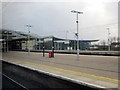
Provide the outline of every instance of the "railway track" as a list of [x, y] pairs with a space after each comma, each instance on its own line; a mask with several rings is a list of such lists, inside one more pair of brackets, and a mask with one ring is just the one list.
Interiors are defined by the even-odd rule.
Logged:
[[99, 90], [99, 88], [90, 86], [88, 86], [80, 84], [67, 80], [62, 79], [58, 77], [53, 77], [55, 76], [48, 75], [44, 73], [39, 72], [34, 70], [31, 70], [27, 68], [18, 66], [10, 63], [6, 62], [3, 61], [2, 73], [1, 73], [3, 77], [2, 79], [3, 83], [3, 90], [7, 90], [15, 88], [15, 89], [26, 90], [44, 90], [46, 88], [50, 90], [57, 89], [62, 88], [64, 89], [81, 90], [79, 89], [84, 90], [90, 90], [88, 89], [95, 90]]

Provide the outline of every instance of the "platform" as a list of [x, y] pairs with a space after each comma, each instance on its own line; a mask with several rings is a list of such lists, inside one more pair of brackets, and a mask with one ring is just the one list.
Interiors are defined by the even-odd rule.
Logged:
[[71, 81], [86, 85], [93, 86], [93, 87], [106, 88], [112, 89], [113, 88], [118, 88], [118, 84], [120, 81], [119, 79], [118, 81], [118, 73], [119, 75], [118, 68], [118, 57], [114, 56], [94, 56], [84, 55], [80, 55], [80, 57], [79, 62], [76, 58], [76, 55], [68, 54], [55, 54], [55, 58], [49, 58], [47, 53], [46, 55], [45, 53], [45, 57], [42, 57], [42, 53], [38, 53], [30, 52], [29, 56], [27, 52], [19, 52], [11, 51], [13, 52], [3, 53], [3, 60], [15, 64], [29, 68], [42, 72], [55, 76], [60, 78], [67, 79], [71, 80]]

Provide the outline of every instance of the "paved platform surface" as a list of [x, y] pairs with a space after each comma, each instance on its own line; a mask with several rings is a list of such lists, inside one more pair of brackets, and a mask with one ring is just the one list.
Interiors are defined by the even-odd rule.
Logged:
[[42, 53], [37, 53], [31, 52], [29, 56], [27, 52], [19, 52], [11, 51], [13, 52], [3, 53], [3, 60], [27, 67], [32, 68], [36, 70], [42, 71], [59, 77], [64, 78], [70, 79], [76, 82], [81, 83], [97, 86], [103, 88], [118, 88], [118, 84], [120, 81], [119, 79], [118, 81], [118, 74], [120, 73], [118, 70], [118, 66], [119, 60], [118, 62], [118, 57], [114, 56], [94, 56], [84, 55], [80, 55], [80, 57], [79, 62], [76, 58], [76, 55], [68, 54], [55, 54], [55, 58], [49, 58], [47, 53], [44, 58], [43, 56], [42, 58]]

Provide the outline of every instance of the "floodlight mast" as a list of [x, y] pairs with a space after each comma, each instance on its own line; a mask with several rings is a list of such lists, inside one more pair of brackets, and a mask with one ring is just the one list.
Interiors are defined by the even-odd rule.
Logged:
[[78, 41], [79, 37], [78, 26], [79, 21], [78, 23], [78, 14], [83, 14], [83, 12], [80, 12], [78, 11], [73, 10], [70, 12], [75, 13], [76, 13], [77, 19], [76, 24], [77, 22], [77, 34], [76, 32], [77, 40], [77, 60], [79, 60], [79, 39]]

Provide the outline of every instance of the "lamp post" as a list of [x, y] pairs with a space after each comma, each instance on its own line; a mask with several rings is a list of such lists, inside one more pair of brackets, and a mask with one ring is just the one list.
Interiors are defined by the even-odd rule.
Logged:
[[108, 32], [108, 51], [110, 51], [110, 28], [107, 28]]
[[68, 40], [67, 39], [67, 34], [70, 32], [66, 31], [66, 46], [67, 46], [66, 51], [68, 48], [68, 44], [70, 43], [67, 44]]
[[27, 45], [28, 49], [28, 56], [30, 53], [30, 45], [28, 43], [30, 40], [30, 28], [33, 26], [29, 25], [26, 25], [26, 26], [28, 30], [28, 42], [27, 43], [28, 47]]
[[7, 53], [8, 51], [8, 47], [9, 49], [8, 44], [8, 31], [7, 34]]
[[[6, 34], [6, 42], [4, 44], [4, 51], [8, 52], [8, 31], [5, 31], [4, 34]], [[5, 46], [5, 44], [6, 44], [6, 45]]]
[[53, 36], [52, 38], [52, 57], [54, 57], [54, 42], [55, 38]]
[[76, 32], [77, 40], [77, 60], [79, 60], [79, 39], [78, 41], [79, 36], [77, 35], [79, 35], [78, 28], [78, 22], [79, 24], [78, 19], [78, 14], [83, 14], [83, 12], [81, 12], [73, 10], [70, 12], [75, 13], [76, 13], [77, 21], [76, 20], [77, 26], [77, 34]]
[[9, 35], [12, 34], [11, 32], [7, 31], [3, 34], [6, 34], [6, 52], [10, 51], [9, 50], [9, 44], [8, 43], [10, 38]]
[[44, 46], [45, 42], [44, 44], [44, 38], [43, 40], [43, 57], [45, 57], [45, 44]]
[[76, 36], [74, 32], [74, 52], [76, 49]]

